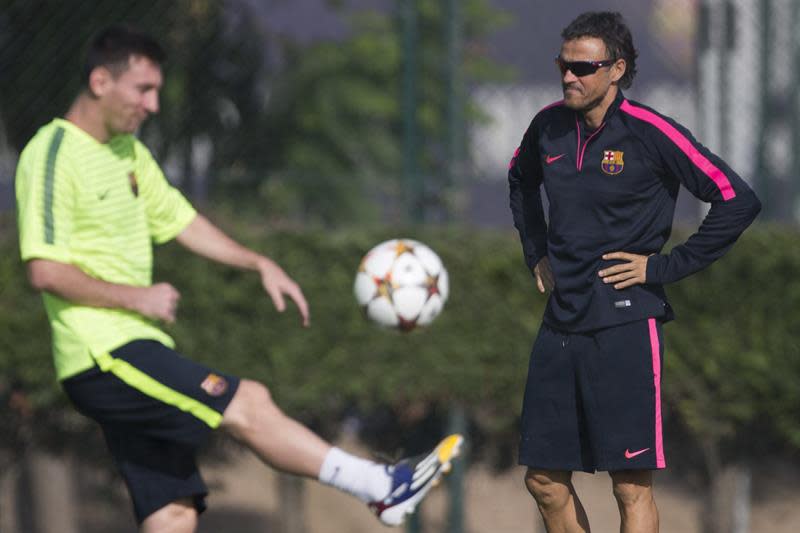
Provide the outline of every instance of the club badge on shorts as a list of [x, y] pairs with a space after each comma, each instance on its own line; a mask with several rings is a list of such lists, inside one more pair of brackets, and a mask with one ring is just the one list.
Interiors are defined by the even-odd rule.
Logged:
[[211, 396], [221, 396], [227, 389], [228, 385], [226, 379], [211, 372], [200, 385], [205, 392]]
[[603, 153], [603, 157], [601, 167], [604, 173], [611, 175], [615, 175], [621, 173], [624, 167], [623, 154], [621, 151], [605, 150]]

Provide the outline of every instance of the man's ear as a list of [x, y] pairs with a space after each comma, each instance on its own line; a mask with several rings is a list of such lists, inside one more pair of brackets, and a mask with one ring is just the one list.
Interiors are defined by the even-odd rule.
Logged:
[[110, 70], [104, 66], [97, 66], [90, 72], [88, 86], [90, 93], [96, 97], [101, 97], [107, 93], [113, 81], [113, 76]]
[[626, 61], [624, 59], [620, 58], [611, 66], [610, 70], [611, 82], [618, 82], [624, 75], [626, 71], [627, 67]]

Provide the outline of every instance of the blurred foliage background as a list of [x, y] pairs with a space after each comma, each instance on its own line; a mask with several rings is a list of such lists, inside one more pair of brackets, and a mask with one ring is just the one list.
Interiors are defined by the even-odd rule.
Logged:
[[[536, 110], [561, 97], [553, 57], [558, 53], [560, 29], [584, 9], [618, 9], [628, 18], [639, 50], [639, 75], [628, 95], [678, 119], [750, 181], [765, 204], [759, 224], [718, 264], [667, 289], [679, 319], [666, 327], [665, 393], [670, 468], [700, 488], [713, 512], [702, 518], [704, 531], [740, 531], [720, 516], [734, 504], [724, 502], [725, 484], [739, 486], [750, 499], [750, 471], [767, 455], [796, 464], [800, 441], [800, 340], [799, 236], [800, 102], [795, 89], [800, 81], [800, 2], [789, 0], [705, 0], [589, 1], [574, 5], [508, 0], [271, 0], [115, 0], [0, 0], [0, 212], [0, 290], [0, 477], [38, 447], [57, 455], [73, 455], [98, 435], [68, 407], [53, 378], [46, 322], [40, 300], [26, 285], [15, 242], [13, 178], [18, 152], [39, 127], [66, 110], [78, 89], [84, 44], [97, 29], [112, 23], [134, 24], [159, 37], [168, 53], [160, 112], [146, 123], [139, 135], [162, 163], [170, 180], [226, 230], [277, 259], [302, 285], [312, 304], [313, 328], [302, 332], [293, 313], [277, 316], [252, 277], [201, 262], [170, 245], [158, 251], [156, 278], [173, 282], [183, 293], [181, 320], [172, 330], [183, 352], [222, 369], [266, 381], [287, 411], [332, 439], [346, 422], [358, 421], [364, 441], [387, 454], [422, 449], [438, 439], [456, 407], [466, 414], [473, 458], [503, 469], [513, 465], [518, 415], [528, 356], [544, 305], [524, 267], [507, 208], [506, 163]], [[441, 255], [451, 275], [451, 299], [431, 329], [403, 336], [365, 324], [350, 290], [360, 256], [377, 242], [400, 235], [423, 240]], [[689, 196], [680, 195], [675, 243], [690, 232], [706, 211]]]
[[[501, 470], [513, 465], [519, 410], [530, 348], [545, 301], [535, 296], [533, 280], [523, 269], [515, 236], [472, 229], [417, 227], [346, 231], [317, 230], [268, 232], [232, 223], [229, 229], [257, 249], [270, 251], [302, 284], [313, 309], [312, 328], [303, 331], [294, 307], [278, 315], [262, 292], [255, 277], [211, 265], [170, 244], [158, 251], [156, 279], [171, 281], [182, 294], [180, 320], [170, 329], [182, 351], [212, 366], [267, 382], [280, 405], [330, 440], [337, 437], [344, 421], [355, 422], [362, 440], [388, 456], [426, 448], [444, 432], [454, 404], [466, 410], [472, 458]], [[731, 465], [757, 465], [766, 457], [795, 461], [800, 446], [798, 375], [800, 371], [800, 345], [796, 333], [800, 324], [800, 283], [794, 274], [800, 266], [797, 231], [765, 226], [750, 231], [724, 260], [667, 290], [679, 319], [665, 327], [664, 412], [671, 469], [701, 487], [712, 483]], [[53, 381], [46, 318], [35, 293], [28, 289], [16, 255], [16, 240], [12, 232], [3, 232], [0, 258], [0, 398], [5, 406], [0, 413], [0, 456], [6, 463], [20, 460], [31, 446], [42, 446], [56, 453], [75, 453], [99, 437], [87, 423], [69, 409]], [[373, 244], [394, 235], [397, 230], [423, 240], [437, 250], [451, 273], [451, 295], [444, 312], [429, 329], [405, 334], [380, 329], [366, 323], [352, 296], [352, 282], [361, 254]]]

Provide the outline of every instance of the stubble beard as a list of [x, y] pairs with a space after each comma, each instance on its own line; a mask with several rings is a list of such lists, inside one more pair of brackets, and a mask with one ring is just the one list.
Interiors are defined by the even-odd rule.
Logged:
[[568, 87], [562, 87], [562, 91], [564, 94], [565, 105], [572, 110], [580, 112], [585, 112], [589, 111], [598, 105], [603, 99], [605, 95], [598, 95], [590, 100], [586, 100], [584, 95], [580, 90], [578, 90], [579, 94], [584, 97], [580, 102], [576, 102], [574, 98], [571, 102], [566, 93]]
[[[606, 93], [600, 94], [588, 101], [584, 99], [582, 103], [571, 103], [564, 93], [564, 98], [565, 106], [584, 115], [600, 105], [607, 95], [607, 90]], [[562, 86], [562, 92], [566, 93], [567, 86]]]

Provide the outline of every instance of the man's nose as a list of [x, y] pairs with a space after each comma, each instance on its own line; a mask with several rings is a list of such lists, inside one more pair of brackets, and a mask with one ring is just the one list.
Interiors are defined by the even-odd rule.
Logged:
[[150, 113], [157, 113], [159, 110], [159, 96], [156, 92], [152, 92], [145, 95], [144, 105], [145, 109]]
[[579, 78], [573, 74], [571, 70], [567, 69], [562, 75], [562, 82], [566, 84], [577, 82]]

